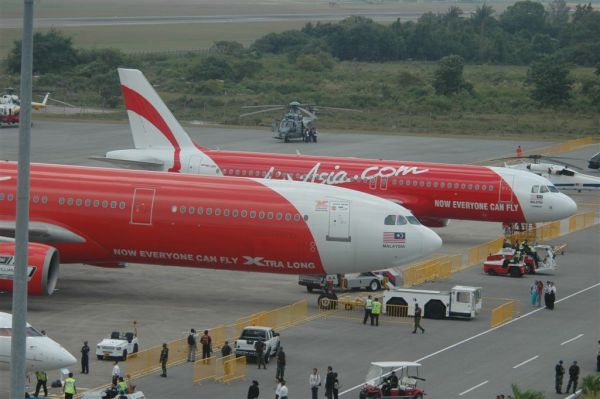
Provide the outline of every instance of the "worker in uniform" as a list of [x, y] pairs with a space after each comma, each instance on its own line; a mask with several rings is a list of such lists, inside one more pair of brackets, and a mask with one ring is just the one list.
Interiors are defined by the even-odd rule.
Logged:
[[520, 158], [521, 156], [522, 158], [523, 152], [522, 148], [519, 144], [516, 150], [516, 156]]
[[424, 329], [420, 324], [421, 319], [422, 315], [422, 311], [418, 304], [418, 303], [415, 304], [414, 317], [414, 328], [412, 333], [415, 334], [418, 328], [419, 329], [420, 329], [422, 333], [424, 333]]
[[573, 384], [573, 393], [575, 393], [577, 389], [578, 379], [580, 371], [580, 369], [577, 363], [577, 361], [574, 361], [572, 365], [569, 368], [569, 379], [566, 391], [566, 393], [568, 393], [572, 384]]
[[565, 373], [565, 370], [563, 366], [563, 362], [561, 359], [555, 367], [555, 389], [557, 394], [562, 394], [563, 377]]
[[37, 380], [35, 394], [34, 396], [38, 397], [41, 388], [43, 387], [44, 392], [44, 396], [48, 396], [47, 383], [47, 375], [45, 371], [36, 371], [35, 374]]
[[162, 372], [161, 377], [167, 377], [166, 367], [168, 360], [169, 350], [166, 343], [163, 343], [162, 348], [160, 355], [159, 362], [161, 364]]
[[368, 318], [369, 319], [370, 318], [372, 309], [372, 297], [373, 296], [369, 295], [365, 302], [364, 313], [363, 324], [366, 324]]
[[276, 355], [277, 360], [276, 381], [283, 380], [284, 376], [286, 364], [286, 356], [284, 350], [283, 352], [283, 347], [279, 347], [279, 348]]
[[120, 368], [118, 364], [118, 361], [114, 361], [114, 363], [111, 375], [112, 375], [112, 384], [115, 385], [118, 383], [118, 379], [120, 376]]
[[258, 367], [258, 369], [260, 369], [262, 364], [264, 369], [266, 369], [265, 356], [264, 354], [265, 344], [262, 340], [259, 339], [255, 341], [254, 347], [256, 352], [256, 356]]
[[125, 381], [123, 377], [119, 377], [119, 381], [117, 385], [117, 389], [119, 394], [123, 395], [128, 393], [128, 385]]
[[75, 380], [73, 377], [73, 373], [69, 373], [67, 378], [66, 378], [64, 382], [63, 389], [65, 399], [73, 399], [73, 398], [76, 393], [76, 389]]
[[379, 320], [379, 316], [381, 313], [381, 303], [378, 298], [375, 298], [372, 304], [371, 319], [371, 323], [372, 327], [374, 325], [378, 326]]
[[88, 345], [88, 341], [84, 341], [84, 344], [81, 349], [81, 373], [84, 374], [89, 374], [89, 353], [90, 349]]

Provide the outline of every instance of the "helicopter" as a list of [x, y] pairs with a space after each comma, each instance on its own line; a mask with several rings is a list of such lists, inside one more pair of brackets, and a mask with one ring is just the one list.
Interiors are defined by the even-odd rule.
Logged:
[[361, 112], [363, 111], [353, 109], [333, 107], [321, 107], [307, 104], [303, 104], [297, 101], [293, 101], [286, 105], [263, 105], [245, 106], [241, 109], [259, 109], [239, 115], [245, 117], [262, 113], [284, 110], [287, 106], [288, 110], [281, 120], [274, 120], [272, 124], [272, 130], [275, 134], [274, 138], [288, 142], [292, 140], [297, 139], [304, 141], [311, 139], [316, 142], [316, 135], [315, 122], [317, 119], [317, 112], [320, 110], [343, 111]]
[[[0, 125], [17, 125], [19, 122], [19, 117], [21, 105], [20, 99], [15, 93], [15, 89], [11, 88], [7, 88], [6, 93], [0, 94]], [[46, 93], [42, 102], [31, 102], [32, 109], [39, 110], [46, 107], [50, 93]]]
[[[503, 159], [518, 159], [522, 162], [514, 164], [505, 164], [505, 167], [522, 170], [527, 170], [548, 179], [560, 190], [575, 190], [579, 192], [583, 190], [588, 190], [593, 191], [600, 190], [600, 177], [593, 176], [575, 171], [583, 169], [579, 167], [563, 161], [555, 157], [534, 154], [522, 157], [509, 157]], [[526, 162], [525, 159], [531, 159], [533, 162]], [[578, 159], [574, 158], [559, 157], [567, 159]]]

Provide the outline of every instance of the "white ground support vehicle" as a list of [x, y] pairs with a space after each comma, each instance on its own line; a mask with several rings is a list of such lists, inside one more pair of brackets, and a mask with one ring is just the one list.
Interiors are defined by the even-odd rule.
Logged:
[[280, 342], [279, 333], [276, 333], [271, 327], [257, 326], [250, 326], [244, 328], [241, 333], [240, 338], [235, 341], [234, 348], [236, 357], [245, 356], [248, 358], [256, 358], [255, 342], [258, 340], [265, 342], [265, 347], [263, 352], [265, 357], [265, 363], [269, 363], [270, 357], [275, 356], [280, 346]]
[[[391, 315], [392, 311], [397, 313], [392, 316], [413, 316], [416, 302], [423, 310], [423, 317], [435, 319], [450, 318], [474, 318], [481, 311], [482, 305], [482, 291], [481, 287], [460, 286], [458, 285], [453, 287], [450, 291], [443, 291], [408, 289], [401, 288], [385, 291], [383, 298], [383, 312]], [[388, 312], [387, 305], [403, 305], [407, 307], [405, 312], [402, 307], [394, 307]]]
[[132, 332], [121, 333], [117, 331], [111, 333], [110, 338], [106, 338], [97, 344], [96, 349], [96, 355], [99, 360], [111, 358], [119, 358], [124, 361], [129, 353], [136, 353], [139, 349], [139, 342], [137, 336]]
[[420, 377], [418, 371], [422, 364], [413, 362], [397, 361], [387, 361], [385, 362], [371, 362], [364, 384], [359, 393], [359, 399], [399, 399], [403, 398], [422, 399], [425, 393], [422, 388], [417, 387], [418, 380], [425, 381], [425, 379]]
[[305, 286], [310, 293], [315, 289], [321, 289], [324, 285], [329, 284], [334, 291], [356, 290], [365, 289], [372, 291], [377, 291], [384, 286], [384, 276], [376, 273], [368, 272], [357, 274], [335, 274], [323, 276], [321, 275], [301, 275], [300, 274], [298, 284]]

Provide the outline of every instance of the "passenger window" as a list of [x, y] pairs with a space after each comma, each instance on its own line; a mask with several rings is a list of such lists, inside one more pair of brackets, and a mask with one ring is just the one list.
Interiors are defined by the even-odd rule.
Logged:
[[398, 183], [398, 185], [402, 186], [403, 184], [404, 186], [404, 181], [403, 180], [399, 180]]
[[295, 214], [294, 216], [294, 220], [297, 222], [300, 221], [301, 218], [299, 214]]
[[424, 181], [420, 181], [419, 184], [420, 187], [424, 187], [425, 186], [425, 182]]
[[85, 203], [85, 207], [90, 207], [91, 205], [91, 201], [90, 199], [86, 199], [84, 205]]
[[232, 212], [232, 216], [235, 218], [238, 217], [239, 213], [240, 212], [236, 209], [235, 208]]
[[65, 199], [64, 197], [60, 197], [58, 202], [60, 206], [61, 205], [64, 205], [65, 203]]
[[489, 191], [493, 191], [494, 190], [494, 186], [492, 185], [491, 185], [488, 187]]
[[[117, 207], [117, 202], [115, 201], [111, 201], [110, 205], [111, 209], [116, 209]], [[78, 202], [80, 201], [79, 199]]]
[[284, 215], [280, 212], [279, 211], [276, 215], [276, 219], [278, 220], [282, 220], [283, 216]]
[[207, 216], [211, 216], [212, 214], [212, 208], [206, 208], [206, 214]]
[[245, 218], [246, 217], [247, 217], [248, 212], [246, 211], [248, 210], [242, 210], [241, 213], [241, 217]]
[[12, 195], [14, 194], [8, 194], [7, 197], [8, 201], [13, 201], [14, 196]]
[[48, 200], [48, 197], [46, 196], [42, 196], [42, 204], [46, 204]]
[[251, 212], [250, 210], [250, 218], [254, 219], [256, 216], [256, 211], [252, 210]]
[[445, 187], [445, 182], [441, 182], [440, 185], [440, 186], [443, 190]]
[[286, 213], [285, 216], [285, 220], [287, 221], [291, 221], [291, 217], [292, 218], [290, 213]]
[[198, 207], [197, 209], [197, 213], [198, 215], [202, 215], [203, 213], [203, 209], [202, 207]]
[[405, 217], [401, 215], [398, 215], [397, 218], [396, 224], [399, 225], [403, 225], [407, 224], [407, 221]]
[[439, 185], [437, 181], [436, 180], [433, 184], [434, 189], [435, 188], [438, 188]]
[[396, 223], [396, 215], [389, 215], [385, 217], [384, 224], [386, 225], [395, 225]]
[[94, 200], [93, 205], [96, 209], [97, 208], [100, 206], [100, 201], [98, 200]]
[[406, 218], [410, 224], [415, 225], [419, 225], [421, 224], [416, 217], [412, 216], [407, 216]]
[[238, 176], [240, 175], [240, 173], [239, 169], [236, 169], [235, 171], [235, 175]]
[[4, 200], [4, 193], [0, 193], [0, 201]]
[[228, 217], [230, 214], [230, 210], [228, 209], [224, 209], [223, 212], [224, 217]]
[[246, 170], [242, 170], [242, 176], [246, 176]]
[[464, 190], [466, 189], [466, 184], [464, 183], [461, 184], [461, 189]]
[[195, 207], [189, 207], [188, 210], [189, 214], [192, 215], [195, 213]]
[[180, 206], [179, 210], [181, 214], [185, 214], [186, 212], [186, 207], [184, 206]]
[[482, 191], [486, 191], [487, 190], [487, 186], [486, 185], [482, 185], [481, 187]]
[[108, 208], [108, 202], [107, 200], [103, 200], [102, 203], [102, 207], [104, 208]]
[[273, 214], [274, 216], [273, 212], [268, 212], [268, 219], [271, 220], [273, 219]]
[[429, 189], [432, 185], [431, 181], [427, 181], [426, 185]]
[[221, 210], [220, 208], [216, 208], [215, 211], [215, 216], [220, 216], [221, 214]]
[[545, 186], [540, 186], [540, 193], [545, 193], [549, 192], [548, 188]]
[[39, 196], [35, 195], [33, 198], [33, 202], [37, 204], [39, 201]]
[[413, 186], [416, 187], [417, 187], [418, 183], [418, 181], [417, 180], [413, 180]]
[[397, 179], [392, 179], [392, 185], [397, 185]]
[[532, 186], [531, 192], [534, 193], [538, 193], [539, 191], [539, 186], [537, 185], [533, 185], [535, 186]]
[[472, 190], [473, 189], [473, 185], [472, 184], [468, 184], [468, 190]]
[[126, 204], [125, 201], [121, 201], [119, 204], [119, 208], [123, 210], [124, 209], [126, 208]]
[[475, 190], [478, 191], [479, 191], [480, 187], [477, 183], [475, 186]]
[[[67, 200], [67, 204], [68, 206], [72, 206], [74, 202], [74, 199], [72, 198], [68, 198]], [[11, 200], [10, 195], [9, 196], [9, 200]]]
[[265, 213], [264, 211], [260, 211], [259, 214], [259, 219], [264, 219], [265, 217]]
[[454, 189], [458, 189], [459, 187], [459, 183], [454, 183]]

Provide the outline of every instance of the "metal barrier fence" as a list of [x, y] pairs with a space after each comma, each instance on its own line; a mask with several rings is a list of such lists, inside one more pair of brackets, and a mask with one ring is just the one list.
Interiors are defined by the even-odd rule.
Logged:
[[246, 374], [246, 357], [238, 357], [224, 362], [224, 367], [225, 373], [222, 380], [223, 383], [228, 383], [232, 381], [237, 379], [241, 379], [245, 378]]
[[[306, 299], [293, 304], [269, 311], [260, 312], [241, 318], [229, 325], [220, 325], [208, 330], [212, 340], [213, 350], [218, 350], [226, 340], [231, 341], [239, 337], [243, 328], [255, 325], [266, 326], [278, 330], [288, 328], [306, 320], [308, 316], [308, 303]], [[134, 354], [129, 354], [125, 366], [125, 372], [135, 377], [155, 372], [160, 370], [159, 360], [162, 344]], [[187, 358], [188, 351], [187, 336], [180, 339], [168, 342], [169, 352], [169, 360], [166, 367], [173, 366], [185, 362]], [[234, 367], [242, 367], [237, 362]], [[203, 332], [203, 329], [196, 329]]]
[[520, 314], [520, 302], [517, 300], [512, 300], [508, 302], [497, 307], [492, 310], [491, 315], [490, 325], [492, 328], [498, 326], [519, 316]]
[[[410, 265], [403, 270], [403, 287], [408, 288], [429, 281], [450, 276], [451, 274], [482, 263], [491, 254], [498, 252], [501, 248], [505, 238], [501, 237], [494, 240], [469, 248], [466, 255], [439, 255]], [[561, 229], [561, 221], [552, 222], [521, 232], [516, 232], [507, 237], [513, 242], [526, 240], [530, 242], [537, 241], [545, 241], [592, 226], [598, 222], [595, 211], [589, 211], [572, 216], [568, 220], [568, 231]]]
[[231, 366], [228, 361], [236, 359], [234, 354], [223, 357], [216, 357], [214, 356], [207, 359], [196, 360], [193, 365], [193, 383], [196, 384], [200, 383], [205, 380], [223, 381], [226, 377], [232, 373]]

